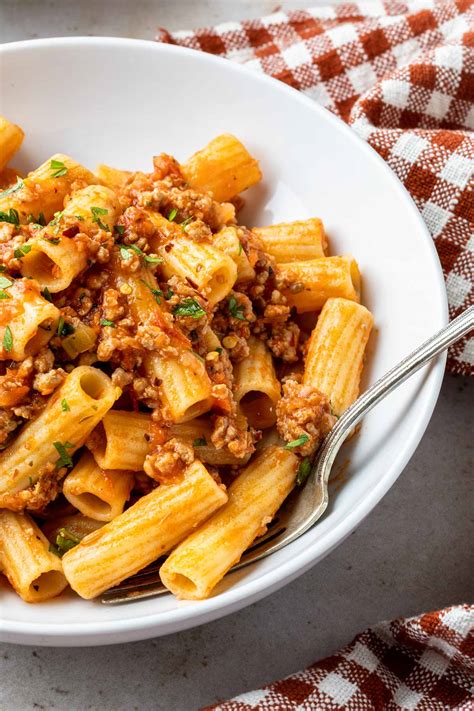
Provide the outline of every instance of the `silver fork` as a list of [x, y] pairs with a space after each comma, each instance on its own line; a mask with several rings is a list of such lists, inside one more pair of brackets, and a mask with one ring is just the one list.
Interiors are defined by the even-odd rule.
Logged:
[[[303, 489], [295, 490], [287, 500], [265, 535], [260, 538], [245, 553], [240, 561], [232, 570], [242, 568], [277, 551], [293, 542], [311, 528], [323, 514], [328, 504], [328, 481], [335, 458], [341, 446], [351, 431], [373, 407], [424, 365], [474, 328], [474, 306], [472, 306], [420, 346], [387, 373], [358, 398], [356, 402], [345, 411], [326, 438], [320, 448], [307, 481]], [[116, 604], [159, 595], [167, 592], [159, 578], [159, 561], [119, 585], [106, 591], [101, 597], [101, 601], [106, 604]]]

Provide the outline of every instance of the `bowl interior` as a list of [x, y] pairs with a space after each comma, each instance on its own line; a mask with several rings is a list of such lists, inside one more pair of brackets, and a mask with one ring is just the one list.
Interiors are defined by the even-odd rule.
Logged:
[[[262, 164], [264, 183], [248, 193], [241, 221], [251, 226], [318, 215], [325, 221], [332, 254], [354, 253], [363, 275], [363, 301], [375, 314], [376, 328], [370, 347], [365, 383], [371, 383], [446, 322], [446, 303], [443, 279], [433, 244], [412, 201], [382, 160], [343, 123], [294, 90], [235, 65], [201, 53], [142, 41], [90, 38], [15, 43], [1, 47], [0, 112], [23, 127], [27, 137], [15, 164], [20, 171], [31, 169], [57, 151], [69, 154], [92, 169], [100, 162], [127, 169], [149, 169], [152, 155], [164, 151], [183, 159], [221, 132], [234, 132]], [[250, 603], [298, 575], [331, 550], [362, 520], [395, 480], [416, 447], [428, 421], [439, 390], [444, 364], [442, 358], [406, 382], [365, 419], [360, 433], [342, 450], [338, 466], [344, 468], [344, 485], [332, 494], [330, 509], [317, 527], [287, 548], [254, 565], [227, 577], [211, 599], [198, 603], [177, 602], [171, 595], [118, 607], [106, 607], [97, 602], [85, 602], [69, 594], [43, 605], [26, 605], [1, 583], [0, 633], [9, 641], [45, 644], [93, 644], [136, 639], [163, 634], [204, 622]]]

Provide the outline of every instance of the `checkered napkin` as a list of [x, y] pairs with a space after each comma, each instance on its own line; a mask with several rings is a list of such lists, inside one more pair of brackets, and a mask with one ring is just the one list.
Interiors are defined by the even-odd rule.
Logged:
[[[410, 192], [422, 215], [434, 240], [444, 272], [451, 318], [473, 303], [474, 259], [474, 135], [468, 131], [474, 129], [474, 9], [472, 0], [441, 1], [417, 0], [410, 2], [372, 0], [366, 3], [352, 3], [293, 12], [278, 12], [258, 20], [225, 23], [212, 28], [171, 33], [161, 29], [157, 37], [159, 41], [180, 45], [215, 54], [245, 64], [256, 71], [266, 73], [300, 90], [348, 122], [387, 162]], [[474, 338], [465, 338], [450, 349], [448, 361], [449, 371], [459, 374], [474, 373]]]
[[474, 706], [473, 682], [474, 668], [474, 606], [462, 605], [412, 618], [403, 618], [390, 622], [384, 622], [360, 634], [347, 646], [334, 655], [315, 664], [303, 671], [261, 689], [242, 694], [232, 700], [201, 710], [209, 711], [333, 711], [399, 710], [434, 711], [443, 709], [472, 710]]

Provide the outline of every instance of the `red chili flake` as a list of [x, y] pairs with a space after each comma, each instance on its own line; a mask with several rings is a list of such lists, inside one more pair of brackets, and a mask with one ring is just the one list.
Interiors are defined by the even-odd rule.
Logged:
[[77, 225], [73, 225], [62, 232], [62, 235], [66, 237], [71, 238], [75, 237], [79, 232], [80, 231], [78, 226]]

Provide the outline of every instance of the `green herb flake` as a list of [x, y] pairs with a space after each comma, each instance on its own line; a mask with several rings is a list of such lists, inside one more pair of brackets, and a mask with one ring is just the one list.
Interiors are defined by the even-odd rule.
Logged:
[[168, 287], [166, 294], [164, 294], [165, 301], [171, 299], [174, 294], [173, 290], [172, 289]]
[[247, 321], [243, 313], [244, 309], [243, 305], [238, 303], [235, 297], [231, 296], [228, 302], [228, 308], [231, 315], [238, 320]]
[[50, 168], [52, 172], [52, 177], [55, 178], [63, 177], [68, 172], [68, 168], [66, 166], [63, 162], [52, 159], [50, 162]]
[[224, 350], [220, 347], [218, 347], [214, 350], [220, 355], [221, 355], [223, 351]]
[[59, 442], [53, 442], [53, 445], [58, 453], [59, 458], [56, 462], [56, 468], [59, 469], [63, 467], [67, 467], [69, 468], [73, 466], [73, 462], [71, 457], [67, 451], [67, 449], [75, 447], [74, 445], [68, 442], [63, 443]]
[[31, 476], [29, 476], [29, 485], [30, 487], [34, 485], [34, 482]]
[[195, 299], [189, 297], [184, 299], [176, 305], [173, 309], [173, 315], [180, 317], [191, 317], [197, 319], [201, 317], [207, 315], [205, 311]]
[[296, 483], [299, 487], [305, 482], [309, 475], [311, 471], [311, 462], [309, 458], [305, 458], [300, 462], [297, 473], [296, 479]]
[[168, 221], [172, 222], [176, 218], [178, 211], [176, 208], [173, 208], [169, 214], [168, 217]]
[[4, 276], [0, 276], [0, 289], [4, 289], [9, 288], [13, 285], [13, 281], [10, 279]]
[[243, 250], [242, 244], [239, 240], [239, 244], [238, 255], [239, 256], [242, 254]]
[[120, 235], [123, 236], [125, 232], [125, 227], [121, 225], [114, 225], [114, 232], [115, 232]]
[[41, 293], [42, 295], [47, 301], [52, 302], [52, 297], [48, 287], [45, 287], [42, 291]]
[[132, 255], [128, 248], [121, 246], [120, 249], [120, 255], [123, 260], [126, 261], [130, 260], [132, 257]]
[[0, 300], [6, 299], [10, 299], [11, 297], [6, 291], [2, 290], [0, 290]]
[[163, 292], [161, 290], [153, 288], [150, 284], [148, 284], [145, 280], [141, 279], [141, 281], [151, 292], [155, 298], [157, 304], [161, 304], [161, 297], [163, 296]]
[[57, 336], [61, 337], [69, 335], [75, 332], [75, 328], [64, 320], [63, 316], [60, 316], [58, 323], [57, 330]]
[[91, 207], [90, 210], [92, 214], [92, 222], [97, 223], [100, 228], [106, 231], [110, 231], [108, 225], [104, 224], [99, 216], [108, 214], [108, 210], [104, 208], [98, 207]]
[[61, 557], [70, 550], [80, 543], [80, 539], [77, 537], [66, 528], [61, 528], [58, 532], [55, 541], [55, 545], [51, 544], [50, 551]]
[[0, 211], [0, 221], [6, 222], [14, 225], [18, 227], [20, 223], [18, 211], [12, 208], [10, 208], [8, 212]]
[[69, 412], [71, 408], [70, 407], [66, 399], [62, 399], [61, 402], [61, 408], [63, 412]]
[[5, 329], [3, 340], [3, 347], [6, 352], [10, 352], [13, 348], [13, 337], [12, 332], [9, 326], [7, 325]]
[[180, 224], [181, 229], [186, 232], [189, 225], [193, 220], [194, 218], [191, 216], [187, 218], [181, 223]]
[[17, 183], [11, 187], [4, 191], [0, 193], [0, 199], [6, 196], [13, 194], [24, 186], [24, 181], [19, 177], [17, 177]]
[[17, 259], [21, 259], [23, 256], [31, 251], [31, 245], [26, 244], [21, 247], [14, 250], [14, 257]]
[[284, 449], [289, 450], [295, 449], [297, 447], [304, 444], [309, 441], [310, 437], [306, 434], [303, 434], [298, 438], [290, 442], [285, 445]]
[[112, 327], [110, 328], [115, 328], [116, 326], [114, 322], [107, 319], [100, 319], [99, 323], [100, 323], [101, 326]]
[[207, 446], [207, 441], [205, 437], [200, 437], [202, 438], [196, 438], [193, 442], [193, 446], [196, 447]]
[[31, 213], [28, 215], [27, 219], [27, 223], [31, 224], [37, 227], [44, 226], [46, 225], [45, 217], [43, 212], [40, 212], [38, 218], [34, 218], [36, 217]]
[[163, 259], [161, 257], [144, 254], [144, 260], [149, 263], [154, 263], [156, 264], [163, 263]]

